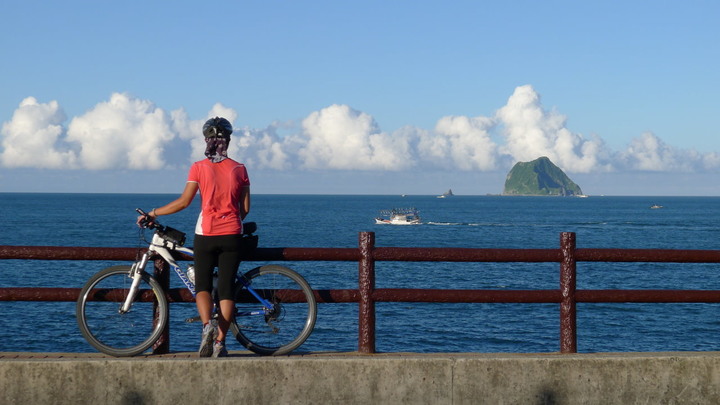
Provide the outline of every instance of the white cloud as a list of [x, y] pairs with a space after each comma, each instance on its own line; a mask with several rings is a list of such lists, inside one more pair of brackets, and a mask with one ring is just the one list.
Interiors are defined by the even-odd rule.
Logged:
[[76, 167], [76, 155], [61, 139], [64, 132], [62, 125], [66, 118], [64, 113], [56, 101], [43, 104], [31, 96], [22, 101], [14, 113], [11, 121], [3, 124], [0, 134], [2, 139], [2, 149], [0, 153], [0, 166], [12, 168], [27, 167], [54, 169], [64, 169]]
[[194, 121], [190, 119], [186, 111], [182, 108], [170, 112], [171, 130], [177, 134], [179, 139], [187, 141], [194, 139], [201, 133], [202, 127], [204, 121], [196, 120]]
[[282, 139], [277, 133], [279, 123], [275, 123], [263, 130], [254, 130], [247, 128], [235, 128], [231, 144], [230, 154], [248, 165], [248, 167], [264, 169], [279, 170], [291, 169], [294, 165], [292, 162], [292, 156], [289, 150], [292, 149], [292, 140], [288, 139]]
[[303, 167], [314, 169], [326, 168], [348, 170], [398, 170], [408, 168], [412, 165], [413, 158], [410, 152], [410, 144], [408, 139], [402, 136], [391, 136], [379, 130], [374, 120], [370, 115], [356, 111], [345, 105], [334, 105], [312, 113], [302, 122], [303, 136], [307, 141], [298, 151]]
[[216, 116], [226, 117], [235, 127], [229, 152], [230, 156], [246, 163], [251, 170], [336, 170], [389, 171], [438, 169], [483, 172], [509, 169], [516, 161], [529, 161], [545, 155], [568, 173], [601, 173], [609, 171], [656, 171], [697, 172], [719, 170], [720, 154], [681, 149], [666, 144], [657, 136], [649, 132], [631, 140], [625, 150], [612, 152], [598, 136], [587, 138], [570, 130], [564, 115], [545, 109], [532, 85], [517, 87], [504, 106], [490, 117], [447, 116], [439, 118], [433, 130], [407, 126], [391, 133], [383, 132], [372, 116], [345, 105], [333, 105], [311, 113], [299, 124], [292, 122], [275, 122], [262, 129], [238, 126], [243, 122], [235, 110], [218, 103], [212, 106], [205, 117], [193, 121], [184, 109], [167, 112], [150, 102], [121, 93], [112, 94], [109, 100], [101, 102], [84, 114], [73, 118], [65, 130], [65, 115], [57, 102], [41, 103], [31, 96], [21, 102], [10, 121], [3, 124], [0, 139], [0, 166], [10, 168], [115, 170], [119, 169], [150, 170], [187, 167], [189, 163], [204, 158], [205, 144], [201, 129], [206, 119]]
[[715, 152], [702, 154], [692, 149], [681, 149], [668, 145], [653, 133], [647, 132], [633, 139], [624, 152], [620, 154], [625, 169], [645, 171], [673, 172], [691, 172], [716, 169], [720, 166], [720, 156]]
[[136, 99], [124, 94], [114, 93], [109, 101], [100, 103], [83, 115], [75, 118], [70, 123], [67, 133], [67, 140], [80, 145], [79, 159], [82, 166], [91, 170], [124, 168], [135, 169], [159, 169], [165, 167], [164, 151], [165, 145], [173, 140], [177, 135], [172, 131], [168, 114], [149, 101]]
[[720, 168], [720, 154], [717, 152], [710, 152], [702, 155], [702, 168], [707, 170], [711, 170]]
[[625, 151], [625, 156], [629, 166], [636, 170], [662, 171], [668, 168], [676, 165], [672, 149], [666, 145], [652, 133], [645, 133], [639, 137], [634, 139]]
[[421, 138], [418, 148], [421, 154], [437, 164], [439, 159], [446, 159], [450, 161], [453, 167], [463, 170], [478, 170], [483, 171], [496, 169], [497, 153], [497, 146], [492, 140], [489, 131], [495, 125], [492, 119], [484, 117], [447, 116], [442, 118], [437, 122], [434, 134], [427, 134]]
[[581, 135], [573, 133], [566, 128], [566, 117], [553, 111], [545, 111], [541, 103], [539, 94], [529, 85], [517, 87], [504, 107], [500, 108], [496, 115], [504, 127], [503, 134], [507, 143], [501, 148], [501, 152], [510, 155], [514, 161], [529, 161], [541, 156], [546, 156], [564, 170], [581, 173], [610, 170], [612, 166], [607, 160], [610, 154], [600, 139], [587, 140]]

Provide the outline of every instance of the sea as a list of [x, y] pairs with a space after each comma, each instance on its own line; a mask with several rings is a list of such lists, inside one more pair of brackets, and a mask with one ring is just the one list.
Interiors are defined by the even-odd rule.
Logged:
[[[357, 247], [359, 232], [375, 232], [377, 247], [458, 247], [471, 248], [558, 249], [561, 232], [576, 232], [578, 248], [720, 249], [717, 220], [720, 215], [720, 197], [623, 197], [619, 196], [551, 197], [455, 196], [441, 199], [434, 195], [253, 195], [251, 213], [247, 219], [257, 222], [260, 247]], [[559, 304], [481, 304], [377, 303], [376, 348], [378, 352], [421, 352], [545, 353], [559, 351]], [[170, 194], [76, 194], [0, 193], [0, 245], [90, 247], [145, 247], [149, 232], [142, 233], [135, 224], [137, 206], [147, 211], [177, 198]], [[716, 304], [680, 303], [641, 304], [625, 303], [580, 303], [577, 310], [578, 352], [716, 351], [720, 349], [720, 307]], [[559, 289], [559, 263], [477, 263], [377, 262], [376, 287], [382, 288], [497, 289]], [[77, 328], [74, 302], [0, 302], [0, 352], [94, 352]], [[720, 268], [719, 264], [635, 263], [578, 263], [577, 289], [679, 289], [720, 290]], [[92, 274], [117, 262], [83, 261], [0, 260], [0, 287], [81, 287]], [[316, 329], [298, 352], [316, 351], [349, 352], [358, 351], [358, 304], [319, 304]], [[315, 289], [357, 289], [359, 268], [355, 262], [303, 262], [281, 262], [302, 274]], [[195, 314], [194, 304], [171, 304], [171, 351], [196, 351], [201, 327], [184, 321]], [[376, 225], [374, 220], [382, 209], [416, 207], [424, 223], [411, 226]], [[160, 218], [162, 223], [187, 232], [191, 246], [199, 200], [184, 211]], [[241, 264], [241, 272], [267, 263], [247, 262]], [[230, 342], [229, 350], [243, 350], [239, 344]], [[180, 284], [173, 274], [173, 287]]]

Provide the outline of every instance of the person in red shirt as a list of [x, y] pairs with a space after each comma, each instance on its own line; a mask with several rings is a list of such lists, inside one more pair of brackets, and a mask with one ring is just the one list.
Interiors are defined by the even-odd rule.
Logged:
[[[250, 210], [250, 183], [245, 165], [227, 157], [227, 152], [232, 126], [226, 118], [217, 117], [207, 120], [203, 127], [206, 144], [205, 159], [195, 162], [190, 168], [186, 185], [180, 197], [164, 206], [149, 211], [150, 220], [158, 216], [172, 214], [182, 210], [189, 206], [199, 190], [201, 198], [201, 209], [195, 230], [194, 247], [196, 298], [197, 309], [203, 323], [203, 331], [199, 353], [199, 357], [226, 357], [225, 339], [235, 308], [233, 293], [235, 276], [240, 264], [242, 222]], [[211, 319], [213, 306], [212, 295], [212, 271], [217, 264], [218, 270], [218, 297], [220, 301], [219, 309], [218, 326], [213, 325]]]

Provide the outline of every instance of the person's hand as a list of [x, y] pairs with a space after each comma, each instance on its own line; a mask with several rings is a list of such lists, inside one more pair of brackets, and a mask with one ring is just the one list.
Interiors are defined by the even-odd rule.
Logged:
[[146, 228], [153, 224], [154, 220], [154, 218], [148, 214], [146, 215], [142, 215], [138, 216], [136, 223], [141, 228]]

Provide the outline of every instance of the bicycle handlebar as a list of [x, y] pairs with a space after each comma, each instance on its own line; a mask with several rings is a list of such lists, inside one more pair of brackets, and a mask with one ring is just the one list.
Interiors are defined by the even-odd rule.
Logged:
[[164, 227], [158, 223], [156, 218], [153, 220], [149, 220], [150, 217], [148, 213], [143, 210], [139, 208], [136, 208], [136, 212], [137, 212], [141, 215], [149, 219], [147, 219], [140, 221], [139, 225], [144, 228], [157, 229], [161, 229]]
[[[162, 232], [167, 228], [161, 225], [157, 220], [157, 218], [150, 220], [149, 214], [140, 208], [136, 208], [136, 212], [149, 219], [144, 220], [139, 223], [141, 227], [146, 228], [153, 229], [157, 229]], [[257, 231], [257, 224], [254, 222], [243, 222], [243, 235], [251, 235]]]

